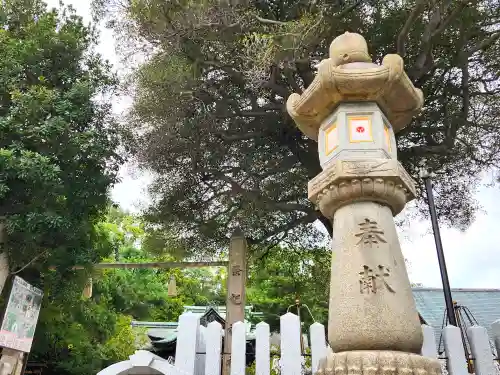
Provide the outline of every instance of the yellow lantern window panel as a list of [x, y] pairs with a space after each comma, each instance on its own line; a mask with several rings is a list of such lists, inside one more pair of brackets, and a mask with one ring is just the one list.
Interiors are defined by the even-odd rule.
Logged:
[[388, 151], [391, 152], [392, 150], [391, 145], [391, 141], [389, 128], [385, 125], [384, 126], [384, 133], [386, 146]]
[[372, 125], [371, 116], [352, 116], [348, 117], [349, 139], [351, 143], [373, 142]]
[[337, 124], [333, 123], [325, 132], [325, 152], [326, 156], [327, 156], [333, 152], [339, 145], [338, 132]]

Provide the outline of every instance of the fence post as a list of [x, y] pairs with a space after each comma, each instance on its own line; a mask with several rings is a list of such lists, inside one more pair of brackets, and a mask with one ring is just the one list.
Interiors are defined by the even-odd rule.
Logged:
[[326, 345], [325, 328], [323, 324], [316, 322], [310, 326], [311, 346], [311, 364], [312, 374], [314, 374], [318, 371], [320, 362], [326, 355]]
[[261, 322], [256, 325], [256, 372], [255, 370], [256, 375], [270, 375], [270, 328], [268, 324], [264, 322]]
[[231, 328], [232, 332], [231, 352], [231, 356], [230, 375], [245, 375], [246, 367], [246, 323], [239, 321], [235, 323], [234, 322]]
[[287, 313], [280, 317], [281, 345], [281, 374], [286, 375], [301, 375], [302, 365], [302, 357], [300, 340], [301, 336], [300, 324], [299, 317], [296, 315], [291, 313]]
[[463, 346], [462, 341], [461, 333], [459, 327], [449, 325], [444, 328], [444, 342], [445, 350], [447, 358], [447, 365], [448, 371], [450, 375], [468, 375], [467, 362], [469, 358], [466, 358]]
[[472, 326], [467, 329], [467, 331], [470, 341], [471, 352], [474, 358], [475, 375], [486, 375], [495, 374], [496, 370], [495, 371], [494, 358], [490, 346], [487, 330], [483, 327], [476, 326]]
[[189, 375], [194, 375], [195, 373], [196, 354], [198, 335], [200, 324], [199, 316], [190, 312], [182, 314], [179, 318], [178, 333], [176, 346], [175, 365], [178, 369]]
[[206, 353], [205, 355], [206, 350], [205, 341], [206, 327], [200, 325], [197, 336], [196, 350], [197, 354], [196, 353], [195, 374], [198, 375], [205, 375], [205, 363]]
[[221, 367], [221, 360], [222, 338], [222, 326], [216, 321], [212, 321], [214, 322], [209, 323], [206, 330], [206, 339], [205, 343], [206, 347], [205, 370], [205, 375], [220, 375]]
[[421, 356], [433, 358], [437, 359], [438, 357], [435, 334], [433, 327], [423, 324], [422, 327], [423, 339], [423, 343], [421, 352]]
[[496, 320], [492, 325], [492, 329], [494, 342], [496, 350], [497, 357], [499, 360], [500, 363], [500, 319], [498, 320]]

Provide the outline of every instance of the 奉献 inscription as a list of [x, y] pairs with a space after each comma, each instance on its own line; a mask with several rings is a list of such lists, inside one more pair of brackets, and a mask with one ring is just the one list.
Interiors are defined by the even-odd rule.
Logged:
[[236, 265], [232, 267], [232, 276], [241, 276], [242, 272], [243, 271], [239, 265]]
[[363, 265], [363, 270], [359, 273], [360, 277], [359, 281], [360, 285], [360, 294], [370, 294], [375, 293], [379, 290], [387, 289], [389, 292], [395, 293], [394, 288], [389, 284], [388, 279], [390, 276], [390, 269], [387, 267], [382, 265], [378, 265], [378, 267], [375, 271], [367, 265]]
[[370, 218], [365, 218], [364, 222], [358, 224], [360, 229], [360, 231], [354, 235], [360, 238], [356, 245], [358, 245], [362, 243], [371, 246], [380, 242], [385, 243], [387, 242], [384, 237], [384, 232], [378, 226], [377, 222], [369, 219]]
[[232, 293], [230, 298], [233, 303], [237, 305], [240, 305], [242, 301], [241, 300], [241, 295], [239, 294]]

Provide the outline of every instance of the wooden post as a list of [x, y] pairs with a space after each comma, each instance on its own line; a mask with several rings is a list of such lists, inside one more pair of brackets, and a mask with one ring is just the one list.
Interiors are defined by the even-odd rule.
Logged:
[[224, 346], [223, 375], [230, 375], [232, 335], [232, 325], [239, 321], [244, 322], [245, 316], [246, 297], [245, 293], [246, 275], [246, 260], [247, 242], [241, 230], [237, 228], [230, 239], [229, 254], [227, 284], [226, 315]]
[[10, 271], [9, 270], [8, 258], [7, 253], [5, 249], [5, 218], [0, 216], [0, 295], [2, 292], [4, 287]]
[[[24, 364], [24, 358], [28, 356], [20, 351], [7, 348], [0, 348], [1, 352], [0, 357], [0, 375], [20, 375]], [[10, 274], [8, 255], [5, 248], [6, 235], [5, 230], [5, 217], [1, 216], [0, 219], [0, 295]], [[2, 323], [0, 320], [0, 326]]]
[[24, 353], [16, 350], [7, 348], [3, 348], [1, 357], [0, 362], [1, 370], [0, 375], [19, 375], [15, 372], [22, 368], [22, 362]]

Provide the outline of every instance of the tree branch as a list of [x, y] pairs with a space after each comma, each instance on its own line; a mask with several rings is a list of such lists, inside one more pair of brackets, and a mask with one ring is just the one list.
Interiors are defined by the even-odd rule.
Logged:
[[290, 68], [286, 68], [284, 69], [283, 70], [283, 74], [284, 73], [288, 83], [289, 83], [293, 90], [297, 93], [302, 94], [302, 89], [298, 84], [296, 80], [293, 75], [293, 73]]
[[433, 33], [437, 28], [441, 20], [441, 11], [440, 7], [436, 6], [436, 8], [432, 14], [428, 23], [424, 31], [422, 38], [422, 42], [420, 46], [421, 50], [416, 60], [415, 67], [415, 73], [414, 71], [415, 78], [418, 78], [425, 74], [433, 66], [432, 45], [432, 37]]
[[276, 94], [284, 98], [286, 98], [290, 95], [290, 91], [285, 87], [279, 84], [278, 81], [279, 73], [279, 69], [276, 65], [272, 65], [271, 68], [270, 75], [270, 79], [263, 84], [263, 87], [269, 89], [275, 93]]
[[467, 56], [470, 56], [476, 52], [487, 49], [489, 47], [498, 40], [500, 39], [500, 31], [497, 31], [477, 44], [467, 52]]
[[300, 224], [308, 224], [314, 222], [318, 217], [316, 211], [312, 211], [306, 215], [305, 215], [298, 219], [291, 221], [286, 224], [271, 231], [264, 231], [264, 235], [258, 239], [252, 239], [249, 243], [258, 243], [275, 236], [281, 233], [287, 233], [294, 228]]
[[265, 136], [265, 132], [248, 132], [246, 133], [240, 133], [236, 134], [228, 135], [224, 133], [216, 133], [213, 135], [220, 137], [222, 140], [231, 142], [238, 141], [254, 139], [256, 138]]
[[461, 13], [463, 9], [467, 7], [469, 2], [468, 0], [464, 1], [461, 1], [459, 5], [448, 15], [445, 20], [441, 22], [439, 27], [432, 33], [432, 38], [433, 38], [439, 35], [446, 30], [451, 21], [455, 18]]
[[336, 18], [342, 18], [362, 4], [363, 0], [358, 0], [350, 6], [344, 9], [339, 13], [334, 16]]
[[423, 11], [425, 6], [425, 0], [419, 0], [413, 9], [400, 32], [397, 39], [397, 52], [400, 56], [404, 58], [406, 53], [405, 46], [405, 42], [411, 28], [418, 18]]
[[255, 202], [262, 202], [268, 205], [273, 207], [277, 210], [284, 212], [293, 212], [298, 211], [306, 213], [315, 212], [312, 208], [301, 204], [293, 203], [281, 202], [270, 199], [262, 195], [259, 190], [252, 189], [247, 189], [242, 186], [237, 182], [228, 176], [221, 172], [217, 170], [211, 169], [205, 169], [204, 171], [215, 176], [219, 179], [229, 184], [233, 192], [237, 194], [241, 194], [245, 196]]
[[288, 23], [279, 21], [263, 18], [256, 15], [255, 18], [259, 21], [266, 24], [270, 24], [282, 26], [288, 25], [286, 24]]
[[451, 153], [451, 151], [447, 145], [445, 144], [438, 144], [440, 145], [432, 146], [426, 146], [424, 145], [414, 146], [402, 151], [402, 153], [406, 153], [422, 155], [429, 154], [447, 155]]
[[[469, 115], [470, 103], [470, 96], [469, 81], [470, 77], [469, 70], [468, 54], [464, 54], [466, 55], [461, 56], [461, 71], [462, 75], [461, 80], [461, 91], [462, 99], [461, 118], [456, 121], [452, 121], [452, 123], [447, 134], [447, 143], [449, 147], [453, 147], [457, 135], [458, 127], [462, 125], [467, 123]], [[464, 35], [465, 31], [463, 28], [462, 32]], [[465, 45], [465, 39], [462, 44]]]
[[31, 265], [40, 258], [47, 255], [49, 252], [49, 250], [46, 250], [41, 253], [40, 253], [33, 258], [26, 264], [16, 271], [15, 272], [11, 272], [10, 275], [15, 275], [21, 272]]
[[303, 81], [304, 85], [306, 88], [312, 83], [314, 79], [314, 75], [310, 66], [310, 64], [309, 60], [296, 60], [295, 63], [297, 71], [300, 77]]

